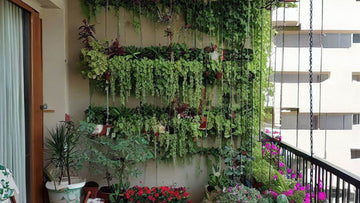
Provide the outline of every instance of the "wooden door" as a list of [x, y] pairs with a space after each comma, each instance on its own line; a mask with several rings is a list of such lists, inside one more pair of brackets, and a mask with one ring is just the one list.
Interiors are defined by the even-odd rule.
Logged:
[[43, 81], [42, 58], [42, 39], [41, 20], [38, 12], [20, 0], [9, 0], [30, 13], [31, 22], [30, 23], [30, 48], [31, 52], [30, 55], [31, 60], [30, 77], [29, 75], [30, 83], [30, 94], [29, 92], [30, 110], [29, 116], [30, 122], [30, 137], [28, 145], [30, 154], [29, 161], [29, 165], [27, 173], [30, 177], [28, 179], [28, 200], [32, 203], [43, 203], [43, 197], [44, 188], [43, 183], [43, 113], [41, 106], [43, 103]]

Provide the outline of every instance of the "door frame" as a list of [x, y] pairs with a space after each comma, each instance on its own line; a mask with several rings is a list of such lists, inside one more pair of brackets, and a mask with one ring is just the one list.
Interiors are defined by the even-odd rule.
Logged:
[[30, 198], [27, 199], [32, 203], [43, 203], [43, 193], [44, 189], [43, 184], [43, 113], [41, 106], [43, 103], [43, 79], [42, 56], [42, 31], [41, 20], [39, 14], [39, 12], [20, 0], [8, 0], [16, 5], [31, 13], [31, 38], [30, 42], [31, 50], [31, 60], [30, 81], [31, 85], [30, 90], [30, 99], [31, 103], [30, 114], [30, 161], [29, 160], [30, 168], [30, 187], [29, 192]]

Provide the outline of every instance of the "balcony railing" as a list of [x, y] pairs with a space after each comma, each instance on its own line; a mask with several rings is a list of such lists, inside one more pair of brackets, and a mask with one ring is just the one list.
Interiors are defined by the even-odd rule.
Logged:
[[[347, 202], [348, 203], [352, 202], [356, 203], [360, 203], [360, 177], [353, 174], [339, 167], [332, 164], [325, 160], [315, 156], [312, 156], [308, 153], [292, 146], [284, 142], [279, 142], [267, 134], [263, 133], [263, 137], [279, 145], [280, 149], [280, 154], [285, 157], [285, 166], [292, 169], [292, 170], [303, 174], [302, 178], [298, 179], [299, 183], [306, 185], [310, 184], [310, 167], [313, 163], [313, 180], [314, 196], [315, 202], [319, 202], [317, 195], [319, 191], [325, 192], [330, 203], [337, 203], [341, 202], [343, 203]], [[321, 184], [323, 188], [319, 188]]]

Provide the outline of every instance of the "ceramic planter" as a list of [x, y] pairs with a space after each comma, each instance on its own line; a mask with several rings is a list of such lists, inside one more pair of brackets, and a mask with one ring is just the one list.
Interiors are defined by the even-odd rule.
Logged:
[[[60, 183], [61, 184], [48, 181], [45, 186], [47, 187], [50, 203], [80, 203], [81, 191], [86, 182], [78, 178], [71, 178], [73, 184], [69, 185], [68, 185], [67, 181], [64, 181]], [[66, 180], [66, 178], [63, 179]]]
[[99, 125], [101, 124], [97, 125], [96, 126], [96, 127], [93, 133], [93, 135], [98, 135], [103, 131], [104, 127], [104, 125]]

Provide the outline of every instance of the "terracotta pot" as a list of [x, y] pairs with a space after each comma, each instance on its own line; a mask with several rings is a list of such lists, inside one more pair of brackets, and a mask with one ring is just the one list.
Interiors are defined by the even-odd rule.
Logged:
[[222, 74], [222, 72], [218, 72], [216, 76], [217, 79], [220, 80], [221, 80], [223, 72]]
[[89, 191], [91, 192], [90, 197], [91, 198], [93, 199], [97, 197], [97, 194], [99, 190], [99, 186], [98, 183], [97, 183], [93, 181], [88, 181], [90, 182], [87, 182], [83, 188], [83, 193], [86, 195]]
[[104, 201], [104, 203], [109, 203], [109, 197], [112, 192], [113, 194], [113, 191], [111, 187], [107, 186], [103, 187], [101, 187], [97, 194], [98, 199], [99, 198], [102, 198]]
[[202, 117], [202, 120], [200, 125], [199, 130], [205, 130], [207, 126], [207, 117], [203, 116], [205, 117]]
[[113, 129], [113, 126], [111, 125], [104, 125], [103, 128], [99, 134], [99, 136], [105, 136], [106, 134], [106, 136], [110, 135], [110, 131], [112, 127]]

